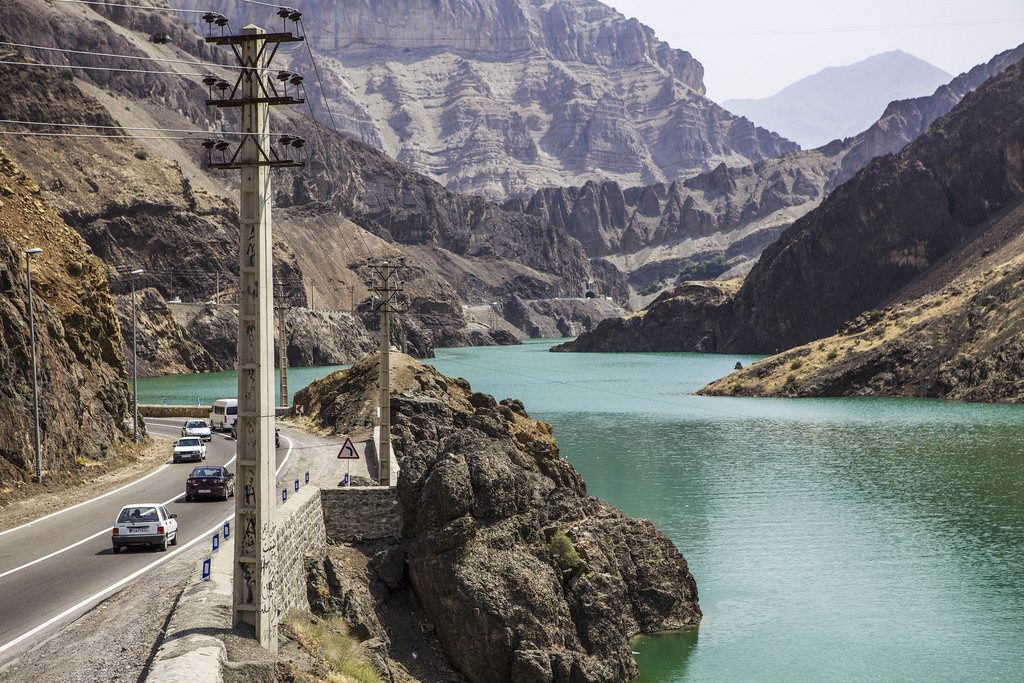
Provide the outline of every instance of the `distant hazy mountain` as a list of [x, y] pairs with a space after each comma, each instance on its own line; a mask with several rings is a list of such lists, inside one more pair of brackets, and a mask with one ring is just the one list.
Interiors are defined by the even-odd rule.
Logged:
[[889, 102], [931, 94], [937, 87], [951, 80], [950, 74], [910, 54], [898, 50], [880, 54], [847, 66], [830, 67], [796, 82], [770, 97], [762, 99], [735, 99], [724, 102], [724, 107], [801, 144], [805, 148], [814, 148], [838, 138], [844, 138], [864, 131], [880, 117]]

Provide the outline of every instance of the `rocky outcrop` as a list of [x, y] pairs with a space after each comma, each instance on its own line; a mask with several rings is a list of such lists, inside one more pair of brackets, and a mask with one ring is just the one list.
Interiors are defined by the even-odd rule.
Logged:
[[[628, 640], [635, 634], [696, 625], [700, 618], [695, 582], [678, 550], [647, 521], [631, 519], [601, 500], [587, 496], [585, 484], [569, 463], [561, 459], [549, 425], [530, 419], [519, 400], [498, 401], [473, 391], [465, 380], [449, 378], [404, 356], [393, 357], [392, 416], [395, 450], [401, 469], [397, 490], [403, 519], [401, 541], [376, 555], [370, 565], [393, 594], [411, 590], [452, 666], [470, 681], [610, 682], [628, 680], [637, 673]], [[376, 358], [313, 384], [296, 397], [320, 425], [347, 432], [371, 423], [376, 383]]]
[[687, 282], [663, 293], [643, 310], [623, 318], [610, 318], [599, 323], [595, 329], [569, 342], [552, 347], [551, 351], [606, 352], [627, 350], [636, 352], [689, 351], [703, 352], [712, 351], [719, 346], [731, 320], [734, 296], [739, 286], [737, 281]]
[[621, 317], [627, 313], [624, 309], [603, 297], [598, 296], [591, 298], [574, 298], [526, 300], [517, 297], [506, 301], [502, 307], [502, 314], [504, 318], [533, 338], [571, 337], [593, 329], [603, 320]]
[[[730, 318], [720, 323], [718, 337], [709, 337], [702, 328], [691, 333], [678, 326], [673, 350], [687, 350], [712, 338], [717, 341], [706, 350], [771, 353], [833, 334], [841, 325], [865, 311], [941, 288], [976, 262], [966, 256], [975, 245], [986, 244], [988, 251], [977, 250], [977, 258], [1004, 244], [1014, 228], [996, 227], [998, 217], [1020, 204], [1024, 188], [1020, 181], [1024, 125], [1015, 113], [1024, 99], [1024, 63], [1017, 61], [981, 86], [898, 154], [877, 158], [786, 231], [765, 250], [737, 293]], [[577, 347], [594, 346], [609, 350], [633, 349], [584, 335]], [[719, 321], [721, 306], [715, 301], [708, 315]], [[1022, 47], [992, 63], [1024, 55]]]
[[[222, 356], [213, 354], [201, 340], [176, 321], [165, 300], [155, 288], [144, 288], [136, 293], [136, 348], [139, 376], [145, 376], [225, 370], [234, 366]], [[125, 356], [131, 364], [133, 328], [131, 294], [116, 297], [117, 310]]]
[[[839, 334], [773, 356], [715, 382], [700, 391], [706, 395], [787, 396], [830, 396], [873, 395], [906, 396], [992, 402], [1024, 402], [1024, 342], [1024, 306], [1024, 257], [1020, 257], [985, 270], [981, 275], [956, 282], [936, 292], [889, 308], [866, 312], [845, 326]], [[1024, 212], [1017, 211], [1016, 220], [1024, 219]]]
[[951, 110], [965, 95], [1024, 57], [1024, 45], [1002, 54], [943, 85], [930, 96], [892, 102], [874, 125], [856, 136], [812, 150], [795, 152], [740, 168], [719, 167], [685, 180], [623, 189], [618, 182], [592, 182], [576, 188], [544, 188], [529, 198], [511, 199], [505, 206], [529, 213], [565, 229], [567, 233], [578, 239], [591, 256], [604, 256], [626, 275], [637, 290], [673, 286], [681, 274], [693, 280], [691, 272], [713, 258], [723, 258], [730, 268], [739, 266], [741, 274], [793, 222], [815, 208], [826, 196], [878, 156], [895, 153], [924, 132], [932, 122]]
[[[690, 54], [658, 40], [650, 28], [595, 0], [532, 2], [525, 0], [384, 0], [370, 3], [343, 0], [305, 6], [307, 26], [331, 28], [312, 32], [313, 44], [323, 57], [330, 104], [343, 130], [455, 190], [500, 200], [540, 187], [609, 179], [628, 185], [670, 181], [724, 164], [744, 165], [796, 149], [796, 145], [723, 109], [704, 96], [703, 67]], [[237, 4], [231, 9], [241, 20], [273, 25], [279, 21], [270, 8]], [[186, 7], [205, 9], [199, 0], [188, 0]], [[293, 66], [309, 70], [305, 55]]]
[[818, 209], [797, 222], [763, 253], [737, 296], [735, 325], [724, 347], [741, 351], [764, 351], [791, 347], [833, 333], [846, 321], [871, 308], [877, 307], [975, 237], [988, 221], [1024, 199], [1024, 123], [1018, 113], [1024, 99], [1024, 64], [1017, 63], [985, 84], [898, 154], [876, 159], [850, 181], [836, 190]]
[[52, 207], [45, 202], [38, 186], [21, 171], [4, 152], [0, 152], [0, 367], [4, 368], [0, 392], [0, 496], [10, 492], [12, 485], [30, 480], [34, 470], [34, 446], [32, 364], [24, 249], [37, 246], [45, 251], [33, 258], [32, 266], [43, 463], [49, 480], [57, 479], [93, 461], [114, 457], [117, 445], [125, 436], [130, 410], [118, 323], [103, 268], [76, 232], [62, 221]]

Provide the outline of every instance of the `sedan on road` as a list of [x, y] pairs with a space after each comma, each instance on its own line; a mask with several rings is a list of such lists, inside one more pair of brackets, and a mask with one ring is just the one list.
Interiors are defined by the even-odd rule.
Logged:
[[200, 498], [216, 498], [222, 500], [226, 500], [230, 497], [235, 495], [234, 475], [225, 468], [220, 466], [198, 466], [193, 469], [186, 482], [186, 492], [185, 499], [187, 503]]
[[174, 446], [172, 456], [173, 463], [177, 463], [190, 460], [200, 462], [206, 458], [206, 445], [200, 437], [183, 437], [178, 439]]
[[157, 503], [137, 503], [123, 507], [117, 517], [113, 526], [111, 539], [113, 551], [117, 553], [121, 552], [128, 546], [156, 546], [166, 552], [168, 545], [177, 545], [177, 537], [178, 525], [175, 514], [169, 513], [164, 505]]
[[181, 436], [194, 436], [199, 437], [208, 442], [212, 440], [212, 434], [210, 426], [205, 420], [199, 419], [187, 420], [182, 429]]

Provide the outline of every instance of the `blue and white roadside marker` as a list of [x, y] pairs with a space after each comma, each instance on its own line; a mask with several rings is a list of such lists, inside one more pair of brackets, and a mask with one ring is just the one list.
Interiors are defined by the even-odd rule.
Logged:
[[211, 558], [206, 558], [203, 562], [202, 566], [201, 575], [203, 581], [210, 580], [211, 572]]
[[230, 530], [230, 521], [226, 521], [223, 526], [223, 536], [226, 541], [230, 536], [231, 531]]
[[294, 492], [298, 492], [300, 488], [300, 483], [298, 479], [297, 478], [294, 482]]
[[305, 480], [304, 478], [305, 484], [307, 484], [308, 485], [310, 480], [310, 476], [308, 471], [306, 471], [305, 474]]
[[282, 503], [286, 502], [287, 500], [288, 492], [287, 488], [283, 488], [281, 492], [281, 497]]
[[220, 538], [219, 533], [214, 533], [212, 540], [212, 552], [218, 552], [220, 543]]

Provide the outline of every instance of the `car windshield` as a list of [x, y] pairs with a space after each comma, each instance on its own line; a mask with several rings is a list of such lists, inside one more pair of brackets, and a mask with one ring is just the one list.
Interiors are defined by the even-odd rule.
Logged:
[[189, 438], [182, 438], [178, 440], [177, 445], [180, 446], [201, 446], [201, 440], [197, 437], [191, 437]]
[[159, 516], [156, 508], [148, 506], [131, 506], [123, 508], [116, 522], [121, 523], [154, 522], [159, 521]]
[[198, 467], [194, 468], [190, 476], [195, 477], [221, 477], [221, 469], [216, 467]]
[[186, 428], [203, 428], [207, 427], [206, 422], [201, 420], [194, 420], [186, 422]]

